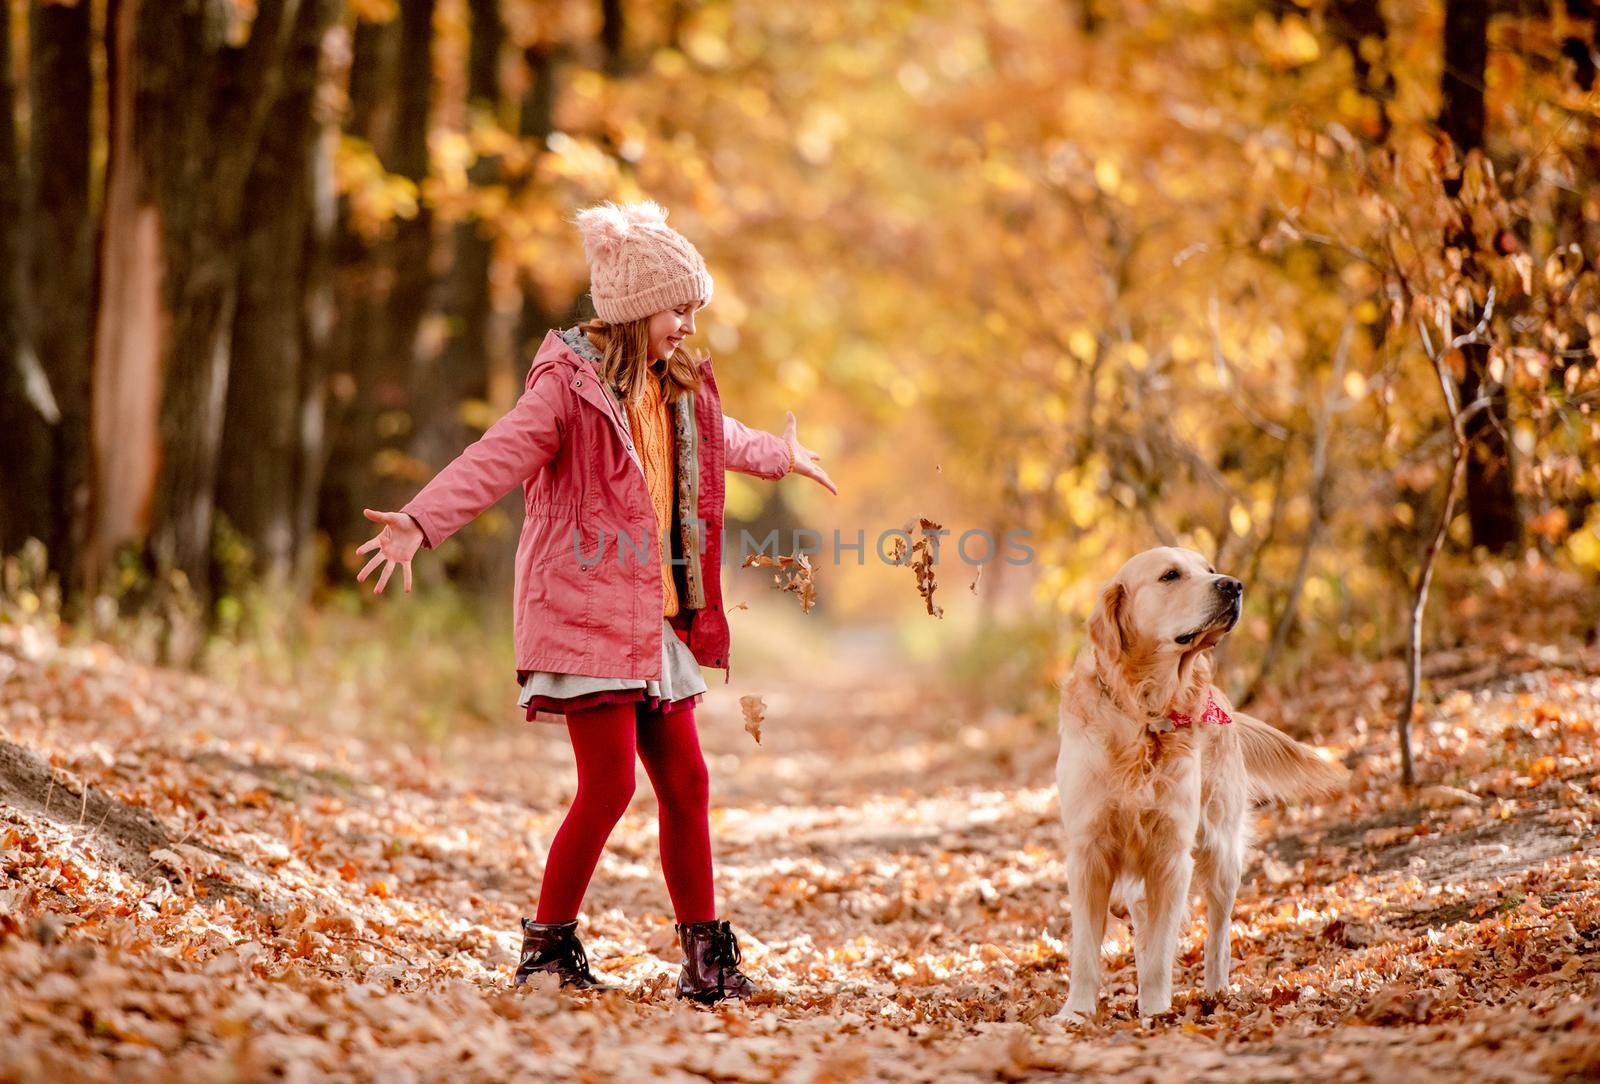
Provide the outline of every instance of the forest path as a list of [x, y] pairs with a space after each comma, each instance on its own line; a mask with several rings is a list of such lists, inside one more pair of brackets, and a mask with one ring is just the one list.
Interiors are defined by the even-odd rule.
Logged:
[[[544, 850], [573, 787], [569, 748], [559, 726], [515, 726], [430, 747], [374, 735], [285, 689], [234, 690], [195, 676], [140, 666], [103, 647], [61, 647], [29, 626], [0, 630], [0, 1079], [321, 1076], [396, 1079], [706, 1078], [719, 1080], [1020, 1079], [1063, 1072], [1156, 1079], [1426, 1078], [1549, 1079], [1600, 1072], [1600, 848], [1595, 737], [1600, 691], [1588, 654], [1498, 670], [1450, 693], [1419, 737], [1423, 765], [1442, 781], [1408, 795], [1393, 786], [1392, 738], [1382, 726], [1382, 667], [1328, 672], [1323, 689], [1262, 713], [1316, 725], [1356, 766], [1353, 793], [1326, 804], [1261, 809], [1261, 853], [1235, 909], [1235, 991], [1218, 1004], [1197, 997], [1199, 920], [1184, 938], [1172, 1018], [1144, 1028], [1132, 1018], [1134, 983], [1126, 928], [1113, 924], [1101, 1019], [1079, 1032], [1051, 1021], [1065, 994], [1067, 917], [1053, 784], [1054, 728], [999, 712], [974, 716], [921, 679], [866, 659], [800, 678], [714, 686], [700, 714], [712, 775], [719, 893], [741, 936], [748, 968], [772, 989], [754, 1004], [706, 1012], [675, 1002], [676, 946], [659, 871], [649, 782], [615, 833], [584, 908], [590, 960], [631, 991], [597, 999], [509, 986], [519, 916], [531, 912]], [[736, 697], [746, 691], [766, 698], [763, 745], [744, 732]]]

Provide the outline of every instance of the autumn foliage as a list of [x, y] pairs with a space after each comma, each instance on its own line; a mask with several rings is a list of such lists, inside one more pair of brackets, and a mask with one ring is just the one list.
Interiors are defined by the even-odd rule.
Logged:
[[[1213, 0], [760, 3], [755, 0], [0, 0], [0, 1079], [1024, 1079], [1069, 1073], [1149, 1079], [1589, 1079], [1600, 1073], [1597, 727], [1600, 723], [1600, 16], [1592, 2]], [[617, 830], [584, 913], [592, 961], [630, 990], [607, 1000], [507, 985], [516, 937], [572, 786], [566, 743], [514, 709], [506, 602], [518, 519], [515, 495], [417, 562], [418, 591], [398, 609], [351, 590], [368, 507], [397, 507], [511, 405], [541, 337], [589, 315], [574, 210], [599, 199], [657, 199], [706, 257], [718, 286], [691, 346], [713, 353], [725, 406], [761, 429], [796, 411], [841, 490], [728, 477], [728, 527], [812, 539], [726, 569], [737, 676], [704, 701], [719, 890], [771, 995], [707, 1013], [674, 1002], [675, 949], [646, 787]], [[1185, 931], [1173, 1014], [1139, 1026], [1127, 928], [1112, 929], [1105, 1012], [1081, 1031], [1050, 1022], [1065, 995], [1067, 915], [1057, 835], [1053, 690], [1102, 580], [1132, 552], [1158, 542], [1192, 547], [1245, 584], [1243, 619], [1216, 652], [1218, 678], [1241, 705], [1348, 763], [1353, 787], [1328, 802], [1258, 810], [1259, 851], [1237, 908], [1235, 989], [1215, 1002], [1194, 995], [1198, 930]], [[1026, 538], [1026, 561], [969, 560], [954, 538]]]

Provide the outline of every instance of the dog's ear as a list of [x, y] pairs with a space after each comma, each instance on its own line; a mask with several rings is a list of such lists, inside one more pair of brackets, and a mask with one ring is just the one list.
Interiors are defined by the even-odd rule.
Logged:
[[1105, 588], [1097, 605], [1088, 622], [1089, 636], [1101, 659], [1108, 663], [1114, 663], [1125, 655], [1129, 647], [1125, 631], [1124, 609], [1127, 602], [1127, 591], [1121, 582], [1113, 582]]

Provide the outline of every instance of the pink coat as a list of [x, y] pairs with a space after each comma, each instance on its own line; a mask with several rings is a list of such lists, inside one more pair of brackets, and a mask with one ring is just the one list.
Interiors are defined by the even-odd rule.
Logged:
[[[662, 677], [664, 600], [659, 559], [659, 528], [630, 432], [594, 368], [552, 331], [537, 350], [518, 403], [437, 475], [403, 508], [420, 526], [431, 550], [521, 482], [524, 493], [524, 511], [514, 575], [514, 640], [517, 669], [658, 680]], [[679, 615], [689, 625], [687, 643], [701, 665], [729, 669], [729, 630], [722, 604], [720, 573], [726, 468], [773, 480], [788, 474], [790, 458], [786, 441], [723, 414], [709, 358], [700, 365], [702, 388], [678, 401], [692, 404], [683, 432], [694, 434], [699, 471], [683, 477], [694, 479], [703, 534], [685, 556], [696, 568], [704, 605]]]

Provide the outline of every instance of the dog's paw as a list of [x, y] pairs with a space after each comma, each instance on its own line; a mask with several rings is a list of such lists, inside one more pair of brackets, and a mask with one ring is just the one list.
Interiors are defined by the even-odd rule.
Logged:
[[1138, 1008], [1138, 1015], [1141, 1025], [1148, 1027], [1175, 1019], [1170, 998], [1164, 999], [1152, 999], [1147, 1002], [1141, 1002]]
[[1050, 1019], [1064, 1026], [1082, 1027], [1090, 1024], [1094, 1016], [1093, 1010], [1083, 1011], [1069, 1006], [1065, 1006]]

